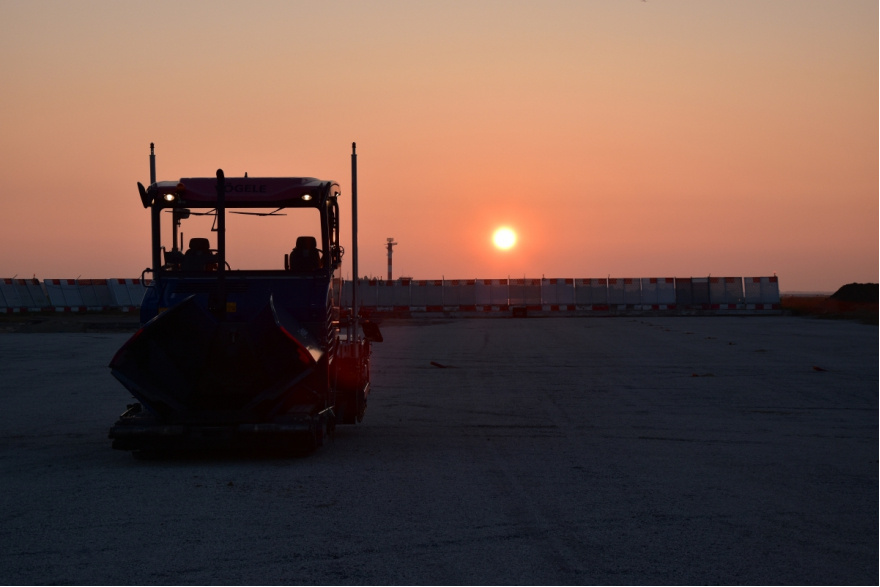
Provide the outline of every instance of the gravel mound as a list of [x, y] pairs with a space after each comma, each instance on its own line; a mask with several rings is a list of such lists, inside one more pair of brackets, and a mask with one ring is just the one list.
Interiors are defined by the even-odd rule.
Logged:
[[874, 283], [851, 283], [843, 286], [830, 296], [830, 299], [844, 302], [861, 303], [878, 303], [878, 284]]

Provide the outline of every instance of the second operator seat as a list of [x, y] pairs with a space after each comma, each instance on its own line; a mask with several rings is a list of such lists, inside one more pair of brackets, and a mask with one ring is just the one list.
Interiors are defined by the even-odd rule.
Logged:
[[208, 238], [190, 238], [189, 248], [183, 256], [182, 271], [204, 271], [208, 270], [210, 264], [215, 263], [216, 259], [210, 249], [210, 244]]
[[322, 264], [319, 250], [317, 248], [316, 238], [311, 236], [301, 236], [297, 238], [295, 247], [292, 251], [289, 258], [289, 266], [291, 271], [314, 271], [321, 268]]

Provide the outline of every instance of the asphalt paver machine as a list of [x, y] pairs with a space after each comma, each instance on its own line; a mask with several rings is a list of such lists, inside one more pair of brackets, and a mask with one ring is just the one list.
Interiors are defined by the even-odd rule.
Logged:
[[[141, 307], [141, 327], [117, 352], [109, 365], [113, 374], [136, 399], [109, 430], [113, 448], [142, 454], [193, 449], [247, 448], [307, 452], [321, 445], [337, 424], [355, 424], [363, 419], [370, 390], [370, 345], [383, 339], [377, 325], [359, 316], [356, 287], [351, 288], [350, 303], [343, 306], [341, 266], [344, 251], [340, 243], [340, 186], [334, 182], [302, 177], [227, 177], [218, 169], [215, 176], [156, 182], [155, 155], [151, 144], [149, 187], [138, 184], [141, 202], [151, 212], [151, 275]], [[352, 144], [352, 270], [357, 277], [357, 154]], [[293, 246], [287, 250], [266, 250], [279, 237]], [[211, 225], [203, 234], [190, 224], [197, 220]], [[301, 216], [293, 225], [281, 225], [280, 220]], [[193, 227], [199, 235], [184, 240]]]

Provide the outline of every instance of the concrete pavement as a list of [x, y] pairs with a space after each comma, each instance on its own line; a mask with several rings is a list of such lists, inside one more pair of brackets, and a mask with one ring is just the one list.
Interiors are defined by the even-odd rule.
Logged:
[[385, 342], [374, 346], [373, 392], [363, 425], [339, 428], [334, 441], [306, 459], [280, 459], [219, 456], [143, 462], [111, 449], [105, 433], [130, 398], [105, 367], [126, 334], [0, 334], [3, 382], [0, 394], [0, 570], [8, 583], [134, 584], [459, 584], [783, 584], [875, 584], [878, 580], [878, 336], [876, 326], [788, 317], [694, 318], [497, 319], [384, 323]]

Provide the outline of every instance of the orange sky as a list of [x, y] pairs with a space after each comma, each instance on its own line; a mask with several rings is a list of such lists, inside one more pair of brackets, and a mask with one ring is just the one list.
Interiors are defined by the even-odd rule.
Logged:
[[[350, 142], [358, 142], [361, 274], [386, 276], [385, 238], [395, 237], [394, 273], [419, 279], [527, 277], [658, 277], [779, 275], [782, 291], [833, 291], [846, 282], [878, 282], [878, 6], [876, 1], [720, 2], [680, 1], [416, 2], [53, 2], [0, 0], [0, 191], [0, 277], [71, 278], [137, 277], [149, 263], [149, 215], [139, 203], [135, 182], [148, 182], [149, 142], [155, 142], [159, 180], [212, 175], [219, 166], [229, 175], [312, 176], [341, 182], [348, 223]], [[491, 246], [492, 231], [507, 224], [518, 232], [517, 246], [504, 253]]]

